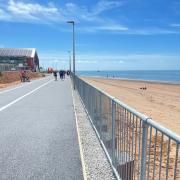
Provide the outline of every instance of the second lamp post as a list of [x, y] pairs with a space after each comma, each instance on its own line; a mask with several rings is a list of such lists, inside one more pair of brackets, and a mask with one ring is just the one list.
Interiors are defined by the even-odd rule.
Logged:
[[74, 21], [67, 21], [67, 23], [69, 23], [73, 25], [73, 81], [74, 91], [75, 89], [75, 38], [74, 25], [75, 25]]

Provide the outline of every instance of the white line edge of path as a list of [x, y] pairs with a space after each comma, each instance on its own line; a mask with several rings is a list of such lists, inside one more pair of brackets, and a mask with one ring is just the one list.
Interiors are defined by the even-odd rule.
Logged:
[[[7, 89], [3, 90], [0, 90], [0, 94], [6, 93], [20, 88], [23, 87], [25, 87], [36, 82], [43, 80], [45, 78], [42, 79], [37, 79], [33, 80], [30, 82], [27, 83], [29, 84], [25, 84], [19, 85], [19, 84], [15, 87], [11, 88], [11, 87]], [[48, 77], [44, 77], [46, 78]]]
[[41, 88], [45, 86], [54, 80], [52, 79], [47, 82], [38, 87], [24, 95], [18, 98], [6, 105], [0, 108], [0, 112], [11, 106], [19, 101], [33, 93]]
[[72, 97], [74, 110], [75, 118], [77, 132], [78, 140], [79, 148], [80, 152], [80, 156], [82, 165], [83, 176], [84, 180], [88, 180], [86, 171], [84, 158], [83, 154], [83, 150], [81, 142], [79, 128], [77, 120], [77, 114], [75, 109], [75, 105], [74, 92], [73, 94], [74, 89], [72, 88], [72, 84], [71, 82], [71, 87]]

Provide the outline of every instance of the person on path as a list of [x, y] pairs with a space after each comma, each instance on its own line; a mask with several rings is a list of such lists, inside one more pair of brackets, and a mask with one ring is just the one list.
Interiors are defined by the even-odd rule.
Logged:
[[61, 70], [59, 71], [60, 79], [63, 80], [63, 71]]
[[65, 75], [66, 73], [63, 69], [63, 79], [65, 79]]
[[20, 78], [21, 82], [25, 82], [26, 80], [26, 74], [25, 70], [21, 70], [20, 73]]
[[57, 81], [57, 71], [53, 71], [53, 76], [54, 74], [55, 81]]

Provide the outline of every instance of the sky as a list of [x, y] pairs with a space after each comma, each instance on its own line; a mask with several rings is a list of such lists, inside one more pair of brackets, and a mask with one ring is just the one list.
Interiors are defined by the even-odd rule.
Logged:
[[60, 69], [69, 68], [69, 56], [68, 51], [72, 51], [72, 25], [67, 23], [68, 19], [75, 21], [75, 38], [76, 60], [76, 69], [79, 70], [180, 70], [180, 0], [71, 0], [73, 1], [65, 0], [0, 0], [0, 48], [36, 48], [39, 56], [41, 67], [52, 67]]

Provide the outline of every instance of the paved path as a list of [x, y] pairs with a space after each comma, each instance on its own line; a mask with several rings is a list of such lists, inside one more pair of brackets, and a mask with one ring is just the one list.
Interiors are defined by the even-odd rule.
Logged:
[[75, 121], [71, 91], [70, 80], [69, 78], [64, 81], [56, 81], [52, 80], [52, 77], [48, 77], [41, 80], [37, 80], [30, 84], [15, 89], [1, 90], [0, 93], [0, 179], [3, 180], [45, 180], [79, 180], [83, 179], [82, 176], [81, 166]]

